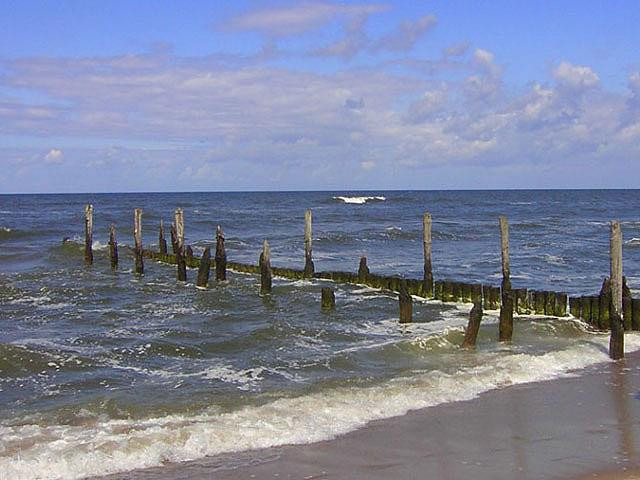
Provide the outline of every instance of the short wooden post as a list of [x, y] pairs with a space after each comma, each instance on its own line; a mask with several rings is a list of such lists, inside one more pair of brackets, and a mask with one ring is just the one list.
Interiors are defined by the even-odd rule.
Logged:
[[304, 274], [307, 278], [313, 276], [314, 272], [314, 264], [312, 258], [312, 213], [310, 209], [305, 210], [305, 226], [304, 230], [305, 248], [305, 261]]
[[115, 270], [118, 265], [118, 249], [116, 237], [116, 233], [115, 226], [112, 224], [110, 227], [109, 250], [110, 254], [110, 262], [111, 268]]
[[226, 281], [226, 268], [227, 260], [225, 246], [225, 237], [220, 225], [218, 225], [216, 231], [216, 244], [215, 259], [216, 281]]
[[172, 248], [174, 252], [176, 258], [177, 270], [177, 277], [178, 281], [187, 281], [186, 270], [186, 264], [185, 259], [183, 254], [183, 250], [180, 246], [179, 239], [176, 226], [172, 224], [171, 229], [171, 234]]
[[581, 309], [581, 299], [578, 297], [569, 297], [569, 310], [571, 315], [575, 318], [582, 318]]
[[611, 293], [610, 319], [611, 331], [609, 350], [609, 355], [612, 359], [617, 360], [624, 357], [624, 328], [622, 318], [622, 235], [619, 221], [612, 221], [610, 227], [610, 271]]
[[143, 250], [142, 241], [142, 228], [141, 223], [142, 213], [142, 209], [136, 208], [134, 212], [134, 239], [135, 245], [134, 249], [135, 263], [135, 273], [140, 275], [144, 274]]
[[408, 294], [406, 282], [405, 280], [401, 280], [399, 287], [399, 323], [412, 323], [412, 297]]
[[431, 213], [425, 212], [423, 216], [423, 251], [424, 257], [423, 282], [424, 296], [431, 299], [434, 295], [434, 285], [432, 267], [432, 260], [431, 256], [432, 252], [432, 222]]
[[589, 296], [580, 297], [580, 314], [582, 319], [589, 324], [593, 324], [592, 323], [591, 300]]
[[335, 295], [333, 289], [326, 287], [322, 287], [321, 292], [321, 306], [322, 310], [333, 310], [335, 307]]
[[270, 260], [270, 249], [268, 241], [265, 239], [263, 243], [263, 250], [260, 256], [259, 262], [261, 277], [261, 286], [260, 293], [265, 294], [270, 293], [272, 289], [272, 276]]
[[189, 266], [193, 261], [193, 258], [194, 256], [192, 247], [189, 245], [187, 245], [185, 249], [185, 252], [186, 262]]
[[483, 314], [482, 303], [482, 299], [477, 297], [474, 300], [474, 305], [471, 310], [469, 316], [469, 320], [464, 339], [462, 344], [462, 348], [475, 348], [478, 333]]
[[160, 220], [159, 231], [158, 243], [159, 251], [160, 254], [165, 255], [168, 253], [167, 248], [167, 242], [166, 242], [164, 229], [163, 220]]
[[210, 273], [210, 265], [211, 249], [210, 247], [206, 247], [201, 257], [196, 286], [203, 289], [207, 287], [208, 285]]
[[640, 329], [640, 299], [633, 298], [632, 301], [632, 330], [636, 331]]
[[628, 331], [632, 330], [633, 326], [632, 311], [632, 301], [631, 292], [627, 284], [625, 275], [623, 276], [622, 283], [622, 312], [624, 327], [625, 330]]
[[500, 310], [499, 333], [499, 341], [511, 341], [513, 332], [513, 312], [514, 300], [512, 295], [510, 277], [509, 252], [509, 237], [508, 222], [506, 216], [500, 216], [499, 221], [501, 237], [501, 245], [502, 273], [503, 277], [501, 287], [502, 300]]
[[599, 328], [605, 330], [609, 329], [610, 325], [610, 320], [611, 314], [610, 310], [611, 298], [611, 294], [610, 279], [605, 277], [599, 295], [599, 320], [598, 324]]
[[93, 207], [90, 203], [85, 206], [85, 242], [84, 259], [86, 265], [93, 265], [93, 253], [92, 249], [93, 237]]
[[600, 296], [590, 296], [591, 304], [591, 321], [593, 325], [602, 330], [601, 324], [600, 311]]
[[358, 280], [362, 282], [365, 281], [369, 277], [370, 273], [369, 269], [367, 265], [367, 259], [364, 255], [360, 259], [359, 263], [358, 274]]

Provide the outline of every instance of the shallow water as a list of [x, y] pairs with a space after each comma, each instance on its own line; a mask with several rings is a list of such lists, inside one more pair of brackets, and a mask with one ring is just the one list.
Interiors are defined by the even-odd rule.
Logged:
[[[186, 240], [197, 253], [212, 242], [217, 223], [225, 230], [229, 261], [256, 262], [264, 238], [270, 239], [273, 266], [303, 266], [303, 209], [313, 208], [315, 270], [356, 270], [360, 255], [367, 255], [371, 272], [420, 277], [422, 268], [421, 214], [427, 209], [433, 216], [433, 256], [435, 277], [499, 284], [500, 258], [497, 215], [507, 214], [511, 228], [511, 266], [514, 286], [594, 294], [608, 271], [608, 220], [621, 219], [624, 238], [624, 268], [632, 291], [640, 286], [640, 221], [632, 215], [640, 210], [640, 191], [390, 192], [222, 193], [0, 196], [0, 406], [0, 478], [75, 478], [195, 458], [223, 452], [329, 438], [379, 418], [402, 414], [408, 410], [471, 397], [492, 388], [564, 375], [571, 370], [606, 360], [607, 336], [590, 332], [581, 323], [566, 319], [523, 317], [516, 320], [514, 344], [497, 345], [496, 312], [486, 313], [475, 354], [459, 350], [470, 305], [452, 305], [416, 300], [413, 325], [398, 326], [396, 296], [373, 289], [318, 281], [275, 280], [272, 296], [258, 296], [259, 278], [230, 272], [229, 281], [202, 291], [194, 287], [195, 272], [190, 270], [188, 284], [177, 284], [173, 267], [147, 261], [143, 278], [131, 274], [132, 259], [122, 247], [120, 270], [110, 272], [106, 248], [109, 224], [116, 224], [120, 246], [132, 243], [133, 208], [143, 208], [143, 241], [150, 248], [155, 248], [159, 219], [169, 224], [175, 207], [185, 208]], [[83, 204], [94, 203], [95, 265], [85, 268], [82, 256]], [[327, 314], [319, 309], [319, 291], [326, 284], [336, 289], [337, 310]], [[628, 349], [640, 348], [640, 339], [631, 333], [627, 342]], [[79, 243], [61, 243], [64, 236]]]

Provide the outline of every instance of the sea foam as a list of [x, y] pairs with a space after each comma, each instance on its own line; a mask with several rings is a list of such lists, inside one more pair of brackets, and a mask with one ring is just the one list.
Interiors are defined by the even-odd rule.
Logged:
[[[444, 403], [471, 399], [484, 392], [510, 385], [553, 379], [573, 375], [572, 371], [597, 363], [609, 361], [606, 351], [608, 336], [594, 335], [587, 341], [582, 341], [567, 348], [538, 355], [520, 353], [508, 355], [499, 352], [477, 353], [483, 357], [477, 366], [461, 368], [456, 373], [447, 373], [437, 370], [398, 377], [380, 384], [364, 388], [340, 387], [291, 398], [282, 398], [261, 406], [247, 406], [235, 411], [224, 413], [214, 412], [188, 416], [176, 415], [140, 420], [111, 420], [94, 422], [86, 425], [38, 425], [0, 426], [0, 436], [3, 440], [0, 461], [1, 478], [22, 479], [33, 478], [36, 471], [41, 479], [79, 478], [160, 465], [167, 462], [185, 461], [226, 452], [240, 451], [289, 444], [301, 444], [330, 439], [363, 426], [373, 420], [402, 415], [411, 410], [433, 406]], [[640, 335], [632, 333], [626, 336], [626, 351], [632, 351], [640, 349]]]
[[385, 201], [387, 197], [381, 196], [334, 196], [333, 199], [341, 201], [348, 204], [364, 204], [370, 201]]

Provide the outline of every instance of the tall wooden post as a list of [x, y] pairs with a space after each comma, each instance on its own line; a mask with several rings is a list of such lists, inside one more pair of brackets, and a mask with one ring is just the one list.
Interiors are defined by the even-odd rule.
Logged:
[[220, 225], [218, 225], [216, 231], [216, 244], [215, 259], [216, 281], [226, 281], [226, 266], [227, 260], [225, 246], [225, 240], [223, 232]]
[[313, 276], [314, 272], [314, 264], [312, 258], [312, 213], [310, 209], [305, 210], [305, 226], [304, 230], [305, 248], [305, 261], [304, 274], [307, 278]]
[[142, 209], [138, 208], [134, 212], [134, 238], [135, 246], [134, 250], [135, 260], [135, 273], [140, 274], [140, 275], [144, 274], [143, 252], [142, 241], [142, 228], [141, 223], [142, 213]]
[[177, 208], [175, 211], [175, 221], [177, 241], [177, 245], [181, 252], [184, 257], [185, 252], [184, 247], [185, 249], [184, 236], [184, 218], [183, 209]]
[[423, 284], [424, 294], [426, 298], [432, 298], [434, 290], [431, 254], [432, 250], [432, 236], [431, 232], [432, 228], [432, 224], [431, 213], [425, 212], [423, 216], [423, 241], [424, 263], [424, 271]]
[[622, 314], [622, 235], [619, 221], [612, 221], [610, 227], [610, 272], [611, 294], [610, 319], [611, 331], [609, 350], [609, 354], [610, 358], [617, 360], [624, 357], [624, 328]]
[[499, 341], [511, 341], [513, 332], [513, 307], [514, 303], [511, 289], [509, 255], [509, 237], [508, 222], [506, 216], [500, 216], [499, 221], [501, 237], [501, 247], [502, 273], [503, 277], [501, 287], [502, 299], [500, 311], [499, 332]]
[[270, 293], [272, 289], [272, 275], [270, 261], [270, 249], [268, 241], [265, 239], [263, 243], [263, 250], [260, 256], [259, 263], [261, 275], [261, 286], [260, 293], [265, 294]]
[[115, 270], [118, 265], [118, 250], [116, 236], [115, 226], [112, 224], [110, 227], [110, 237], [109, 242], [110, 260], [111, 268]]
[[93, 207], [90, 203], [85, 206], [85, 247], [84, 256], [85, 264], [89, 265], [93, 265], [93, 253], [92, 249], [93, 237]]
[[180, 247], [179, 238], [177, 232], [176, 226], [172, 224], [171, 229], [171, 235], [172, 247], [176, 258], [177, 270], [177, 279], [180, 281], [187, 281], [186, 272], [186, 264], [183, 251]]
[[164, 228], [163, 221], [161, 218], [159, 228], [159, 236], [158, 241], [159, 253], [165, 255], [167, 254], [167, 241], [166, 243]]
[[196, 286], [202, 289], [207, 288], [210, 274], [210, 263], [211, 249], [210, 247], [206, 247], [201, 257]]

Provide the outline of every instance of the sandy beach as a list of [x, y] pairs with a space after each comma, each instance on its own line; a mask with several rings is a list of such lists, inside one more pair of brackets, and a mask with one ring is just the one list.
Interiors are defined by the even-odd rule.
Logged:
[[601, 364], [579, 372], [579, 376], [545, 382], [511, 386], [485, 393], [473, 400], [447, 404], [412, 412], [407, 415], [371, 423], [367, 427], [332, 440], [305, 445], [296, 445], [218, 456], [197, 461], [104, 477], [111, 480], [139, 478], [168, 479], [246, 479], [250, 478], [319, 479], [365, 478], [370, 479], [410, 479], [425, 478], [437, 480], [464, 479], [536, 479], [639, 478], [640, 355], [635, 352], [619, 363]]

